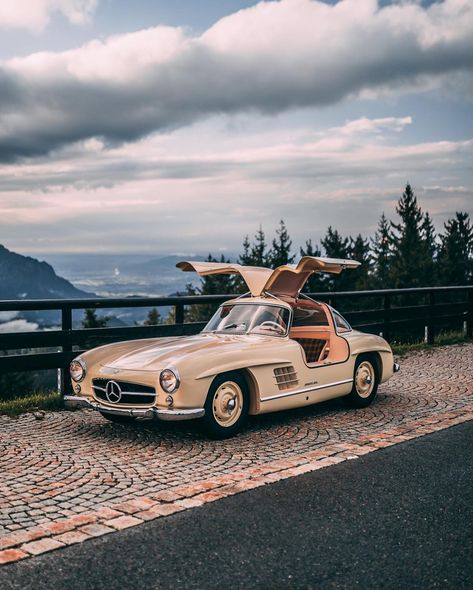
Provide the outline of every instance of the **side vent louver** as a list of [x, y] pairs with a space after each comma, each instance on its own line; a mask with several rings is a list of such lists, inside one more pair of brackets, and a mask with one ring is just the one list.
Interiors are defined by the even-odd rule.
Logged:
[[274, 369], [274, 373], [277, 384], [280, 390], [285, 390], [290, 389], [298, 385], [298, 381], [297, 374], [293, 366], [287, 366]]

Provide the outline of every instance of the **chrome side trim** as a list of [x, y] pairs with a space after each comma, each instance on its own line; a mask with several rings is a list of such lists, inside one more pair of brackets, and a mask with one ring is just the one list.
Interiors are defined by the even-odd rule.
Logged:
[[90, 408], [105, 413], [126, 416], [141, 418], [152, 418], [165, 421], [176, 421], [200, 418], [205, 415], [205, 408], [185, 409], [159, 409], [155, 407], [149, 408], [132, 408], [114, 407], [106, 406], [84, 397], [76, 396], [64, 396], [64, 403], [67, 408], [78, 408], [83, 407]]
[[269, 401], [286, 397], [314, 391], [336, 386], [351, 383], [353, 382], [353, 378], [351, 378], [327, 384], [310, 387], [302, 388], [297, 390], [274, 395], [260, 399], [261, 402]]

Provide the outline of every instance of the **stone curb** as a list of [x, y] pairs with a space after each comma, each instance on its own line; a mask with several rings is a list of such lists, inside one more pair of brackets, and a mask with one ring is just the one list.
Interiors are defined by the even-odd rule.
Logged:
[[258, 487], [334, 465], [344, 461], [356, 459], [368, 453], [442, 430], [473, 419], [473, 406], [467, 406], [457, 410], [452, 410], [412, 421], [377, 433], [361, 435], [352, 442], [330, 444], [301, 456], [278, 460], [259, 467], [252, 467], [235, 473], [223, 475], [189, 485], [173, 487], [148, 497], [141, 497], [101, 508], [88, 514], [82, 514], [33, 528], [12, 533], [0, 539], [0, 566], [124, 529], [136, 526], [145, 522], [186, 510]]

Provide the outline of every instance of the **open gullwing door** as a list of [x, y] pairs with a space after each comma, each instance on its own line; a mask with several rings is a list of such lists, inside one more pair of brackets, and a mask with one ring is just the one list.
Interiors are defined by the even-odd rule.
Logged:
[[247, 285], [253, 296], [260, 296], [266, 283], [273, 272], [271, 269], [261, 267], [243, 266], [238, 264], [210, 262], [183, 261], [176, 264], [177, 267], [184, 271], [195, 271], [201, 276], [205, 276], [217, 274], [239, 274], [243, 279]]
[[305, 256], [296, 264], [290, 264], [277, 267], [273, 272], [264, 286], [263, 291], [269, 292], [275, 295], [286, 295], [295, 298], [311, 275], [316, 272], [325, 273], [340, 274], [343, 270], [348, 268], [352, 269], [360, 266], [360, 262], [344, 259], [337, 259]]
[[310, 276], [316, 272], [340, 274], [344, 269], [357, 267], [361, 264], [355, 260], [335, 259], [305, 256], [295, 265], [291, 264], [280, 266], [273, 270], [262, 267], [243, 266], [238, 264], [209, 262], [203, 262], [185, 261], [179, 262], [176, 266], [184, 271], [196, 271], [201, 277], [215, 274], [239, 274], [246, 283], [253, 296], [259, 296], [265, 292], [269, 292], [275, 295], [284, 295], [296, 297]]

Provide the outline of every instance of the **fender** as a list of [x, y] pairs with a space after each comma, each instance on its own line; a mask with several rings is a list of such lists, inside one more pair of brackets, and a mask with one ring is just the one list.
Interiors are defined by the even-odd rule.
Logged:
[[385, 339], [380, 336], [367, 334], [353, 330], [351, 333], [343, 335], [348, 342], [350, 347], [350, 353], [352, 357], [362, 353], [375, 352], [384, 352], [391, 353], [391, 348]]
[[245, 363], [240, 358], [238, 362], [228, 363], [229, 362], [211, 366], [213, 368], [204, 371], [195, 377], [196, 380], [203, 379], [210, 377], [214, 377], [219, 374], [234, 371], [250, 370], [255, 367], [261, 366], [265, 366], [269, 367], [284, 364], [291, 364], [293, 361], [288, 357], [284, 358], [272, 358], [269, 362], [268, 358], [253, 359], [249, 362]]

